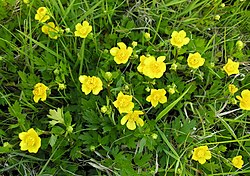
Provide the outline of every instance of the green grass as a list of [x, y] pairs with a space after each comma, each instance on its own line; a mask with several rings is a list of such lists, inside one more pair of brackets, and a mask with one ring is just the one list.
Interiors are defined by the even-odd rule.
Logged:
[[[12, 0], [0, 0], [0, 145], [0, 175], [128, 175], [193, 176], [246, 175], [250, 175], [250, 145], [249, 110], [242, 110], [236, 97], [244, 90], [250, 90], [250, 59], [250, 33], [249, 26], [250, 14], [248, 1], [232, 0], [165, 0], [155, 1], [143, 0], [139, 1], [127, 0], [69, 0], [40, 1], [30, 0], [30, 4]], [[145, 126], [130, 130], [119, 122], [126, 113], [120, 114], [114, 104], [120, 91], [133, 97], [134, 109], [143, 111], [144, 115], [139, 116], [144, 120]], [[165, 56], [166, 70], [160, 79], [151, 79], [137, 71], [141, 55]], [[65, 31], [55, 40], [42, 32], [41, 27], [46, 23], [40, 23], [34, 18], [38, 7], [48, 7], [52, 17], [46, 22], [53, 22]], [[36, 154], [20, 150], [19, 133], [27, 131], [33, 127], [41, 139], [41, 146]], [[131, 47], [133, 40], [138, 43], [127, 63], [117, 65], [109, 50], [117, 45], [119, 41]], [[85, 95], [82, 91], [82, 86], [79, 80], [79, 75], [96, 76], [102, 80], [103, 88], [96, 96], [92, 93]], [[145, 99], [153, 88], [166, 90], [167, 102], [154, 107]], [[191, 41], [180, 49], [171, 45], [170, 41], [172, 32], [184, 30]], [[194, 148], [207, 145], [213, 157], [202, 164], [192, 159]], [[45, 84], [49, 88], [46, 100], [34, 103], [32, 90], [38, 82]], [[197, 69], [192, 69], [186, 64], [189, 53], [199, 52], [205, 60], [205, 64]], [[75, 25], [85, 20], [92, 26], [92, 32], [84, 39], [75, 36]], [[228, 76], [222, 68], [230, 58], [240, 63], [239, 74]], [[238, 169], [232, 165], [232, 159], [238, 155], [242, 156], [244, 163], [242, 168]], [[228, 89], [228, 85], [234, 83], [239, 89], [233, 96]], [[245, 44], [241, 50], [235, 43], [240, 40]], [[143, 37], [146, 32], [150, 33], [150, 40]], [[169, 88], [173, 88], [176, 92], [171, 95]], [[177, 70], [171, 69], [173, 64], [177, 64]], [[112, 78], [108, 77], [106, 72], [112, 72]], [[220, 16], [219, 20], [214, 19], [216, 15]], [[59, 88], [63, 84], [67, 89]], [[220, 6], [225, 2], [225, 7]]]

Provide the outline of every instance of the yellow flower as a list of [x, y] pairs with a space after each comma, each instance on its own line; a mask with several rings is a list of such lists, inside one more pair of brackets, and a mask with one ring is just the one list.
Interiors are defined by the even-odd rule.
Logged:
[[140, 118], [139, 119], [139, 115], [142, 115], [143, 113], [142, 111], [136, 110], [135, 111], [131, 112], [133, 111], [130, 112], [121, 119], [121, 125], [124, 125], [126, 123], [127, 128], [130, 130], [135, 130], [136, 128], [136, 124], [142, 127], [144, 125], [144, 121]]
[[103, 84], [100, 78], [99, 78], [95, 76], [89, 77], [91, 76], [81, 75], [79, 78], [79, 80], [82, 84], [82, 92], [84, 92], [86, 96], [87, 95], [92, 91], [93, 94], [96, 95], [103, 89]]
[[239, 68], [238, 70], [239, 66], [239, 62], [235, 62], [230, 59], [229, 58], [227, 63], [223, 68], [228, 75], [229, 76], [233, 74], [238, 74], [239, 72]]
[[242, 156], [241, 155], [234, 157], [232, 160], [232, 162], [233, 166], [239, 169], [241, 169], [244, 163], [243, 159], [242, 161]]
[[47, 97], [47, 96], [46, 92], [49, 88], [42, 83], [38, 83], [34, 86], [33, 95], [34, 95], [33, 99], [37, 104], [40, 98], [42, 101], [45, 101]]
[[27, 131], [28, 132], [23, 132], [19, 133], [19, 137], [21, 140], [20, 146], [22, 151], [28, 150], [28, 152], [33, 153], [37, 153], [38, 151], [41, 146], [41, 139], [38, 135], [36, 131], [32, 128]]
[[171, 36], [172, 38], [171, 37], [170, 42], [173, 46], [178, 46], [176, 47], [180, 48], [184, 45], [188, 44], [190, 40], [187, 36], [186, 38], [186, 32], [183, 30], [179, 31], [181, 32], [174, 31]]
[[39, 7], [37, 11], [37, 14], [35, 16], [35, 20], [37, 20], [41, 22], [46, 22], [49, 18], [50, 20], [50, 17], [48, 11], [46, 7]]
[[54, 22], [50, 22], [47, 24], [43, 25], [41, 29], [43, 33], [48, 34], [50, 38], [55, 39], [57, 39], [59, 37], [59, 33], [60, 29], [59, 26], [55, 26]]
[[205, 59], [201, 57], [201, 55], [197, 52], [193, 54], [190, 53], [187, 60], [188, 64], [189, 67], [197, 69], [195, 68], [197, 68], [203, 65], [205, 61]]
[[110, 53], [113, 57], [114, 55], [114, 61], [118, 64], [123, 64], [127, 63], [127, 62], [133, 51], [134, 50], [130, 47], [127, 47], [123, 42], [120, 42], [116, 44], [120, 47], [118, 48], [119, 47], [114, 47], [110, 49]]
[[209, 151], [207, 146], [201, 146], [197, 148], [194, 148], [194, 152], [192, 158], [193, 160], [197, 161], [201, 164], [203, 164], [207, 161], [205, 160], [211, 159], [211, 152]]
[[117, 108], [120, 113], [129, 113], [134, 107], [134, 103], [132, 101], [132, 96], [128, 95], [125, 95], [121, 92], [119, 92], [117, 99], [114, 103], [113, 103], [116, 108]]
[[164, 89], [151, 89], [151, 93], [150, 94], [146, 99], [146, 101], [151, 102], [152, 106], [155, 107], [157, 106], [159, 102], [162, 104], [167, 102], [167, 97], [165, 96], [166, 92]]
[[75, 27], [76, 28], [75, 35], [76, 36], [78, 36], [82, 38], [86, 38], [88, 34], [92, 31], [92, 26], [90, 25], [89, 24], [87, 21], [83, 21], [82, 26], [79, 22]]
[[148, 57], [143, 61], [142, 66], [143, 69], [142, 70], [144, 75], [149, 77], [153, 79], [154, 78], [158, 78], [162, 77], [164, 73], [166, 70], [166, 63], [162, 62], [164, 61], [166, 57], [165, 56], [161, 56], [157, 58], [157, 61], [154, 56], [150, 56]]
[[231, 84], [229, 84], [228, 88], [230, 93], [232, 94], [232, 95], [238, 91], [238, 89], [235, 85]]
[[236, 97], [239, 101], [240, 99], [240, 108], [244, 110], [250, 110], [250, 92], [247, 88], [245, 91], [244, 89], [241, 93], [241, 96], [243, 97], [237, 96]]

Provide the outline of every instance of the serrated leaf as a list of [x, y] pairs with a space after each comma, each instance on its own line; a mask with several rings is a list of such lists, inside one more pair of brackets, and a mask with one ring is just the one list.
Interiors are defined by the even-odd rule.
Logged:
[[61, 108], [58, 108], [56, 112], [56, 110], [51, 110], [50, 108], [49, 113], [51, 115], [47, 115], [49, 119], [50, 118], [53, 119], [53, 120], [49, 122], [52, 126], [53, 126], [58, 123], [64, 124], [65, 125], [64, 119], [63, 117], [63, 113]]
[[57, 140], [57, 136], [52, 134], [49, 141], [50, 146], [53, 147], [55, 144]]

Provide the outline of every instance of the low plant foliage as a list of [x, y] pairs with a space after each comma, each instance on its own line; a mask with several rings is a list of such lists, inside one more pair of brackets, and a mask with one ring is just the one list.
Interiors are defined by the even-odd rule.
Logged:
[[159, 1], [137, 0], [59, 0], [55, 1], [15, 0], [0, 0], [0, 140], [0, 175], [112, 175], [133, 176], [142, 175], [183, 176], [206, 175], [212, 176], [221, 175], [250, 175], [250, 118], [250, 59], [249, 2], [242, 0], [163, 0]]

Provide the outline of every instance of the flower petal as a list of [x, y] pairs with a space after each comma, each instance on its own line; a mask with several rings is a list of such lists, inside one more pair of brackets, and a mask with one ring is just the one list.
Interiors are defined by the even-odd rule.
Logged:
[[139, 117], [136, 121], [137, 125], [140, 125], [142, 127], [144, 125], [144, 121], [140, 118]]
[[126, 125], [129, 130], [135, 130], [136, 128], [135, 122], [132, 120], [128, 120], [127, 124]]
[[119, 50], [119, 48], [118, 47], [114, 47], [110, 49], [110, 54], [113, 56], [115, 56]]
[[130, 116], [126, 115], [121, 119], [121, 125], [124, 125], [127, 121], [129, 117]]
[[124, 44], [126, 43], [120, 42], [116, 44], [118, 45], [117, 46], [121, 47], [119, 48], [122, 49], [126, 49], [128, 47]]

